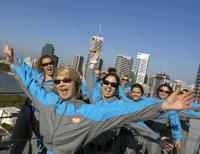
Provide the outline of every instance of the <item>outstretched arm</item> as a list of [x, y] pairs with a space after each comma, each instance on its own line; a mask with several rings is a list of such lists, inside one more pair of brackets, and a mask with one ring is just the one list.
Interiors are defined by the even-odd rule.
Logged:
[[96, 75], [94, 70], [95, 68], [95, 64], [96, 64], [98, 59], [100, 56], [100, 51], [96, 51], [96, 52], [92, 58], [91, 57], [90, 66], [87, 74], [86, 81], [86, 88], [88, 92], [91, 104], [92, 103], [96, 102], [94, 101], [93, 101], [92, 97], [92, 93], [96, 83]]
[[[5, 53], [7, 60], [7, 61], [10, 66], [10, 63], [14, 63], [14, 64], [18, 65], [23, 68], [27, 71], [30, 72], [31, 77], [34, 79], [39, 76], [40, 73], [32, 68], [26, 63], [18, 56], [14, 56], [14, 52], [13, 48], [11, 48], [7, 45], [9, 44], [5, 44], [3, 48], [3, 52]], [[7, 58], [8, 57], [10, 58]]]
[[196, 112], [192, 110], [188, 110], [190, 111], [183, 111], [179, 112], [179, 117], [182, 118], [182, 116], [184, 120], [186, 118], [191, 119], [199, 119], [200, 121], [200, 112]]
[[12, 68], [17, 72], [20, 77], [20, 81], [18, 81], [22, 83], [29, 92], [32, 97], [31, 100], [32, 100], [34, 104], [35, 102], [40, 111], [40, 107], [43, 103], [43, 105], [52, 105], [57, 103], [61, 101], [61, 98], [59, 96], [52, 92], [48, 92], [43, 86], [39, 84], [37, 80], [35, 80], [30, 77], [30, 73], [26, 71], [22, 68], [14, 64], [11, 64]]

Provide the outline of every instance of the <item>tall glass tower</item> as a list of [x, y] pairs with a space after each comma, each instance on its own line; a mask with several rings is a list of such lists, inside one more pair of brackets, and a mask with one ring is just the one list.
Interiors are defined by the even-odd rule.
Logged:
[[147, 70], [150, 56], [150, 54], [141, 53], [137, 53], [135, 68], [135, 83], [144, 84], [144, 80], [146, 75]]

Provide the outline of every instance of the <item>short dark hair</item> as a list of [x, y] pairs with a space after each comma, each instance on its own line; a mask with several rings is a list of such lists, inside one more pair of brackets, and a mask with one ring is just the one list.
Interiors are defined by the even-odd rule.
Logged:
[[117, 85], [118, 85], [116, 89], [118, 89], [118, 88], [120, 84], [120, 80], [117, 74], [115, 73], [108, 73], [110, 74], [106, 74], [103, 78], [102, 81], [105, 81], [108, 76], [112, 76], [115, 77], [116, 81], [117, 81]]
[[108, 73], [116, 73], [117, 72], [115, 68], [110, 67], [109, 69], [108, 67]]
[[132, 85], [131, 90], [131, 92], [133, 88], [139, 88], [141, 90], [142, 96], [144, 92], [143, 86], [138, 83], [136, 83]]
[[157, 92], [157, 96], [159, 99], [159, 90], [163, 87], [168, 87], [169, 91], [169, 94], [170, 96], [173, 91], [172, 88], [169, 84], [165, 83], [166, 84], [162, 84], [158, 87]]

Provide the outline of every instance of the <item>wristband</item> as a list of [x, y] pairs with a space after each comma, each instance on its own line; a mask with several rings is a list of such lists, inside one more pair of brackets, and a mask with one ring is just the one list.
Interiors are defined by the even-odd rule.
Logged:
[[92, 60], [91, 59], [90, 64], [97, 64], [97, 60]]

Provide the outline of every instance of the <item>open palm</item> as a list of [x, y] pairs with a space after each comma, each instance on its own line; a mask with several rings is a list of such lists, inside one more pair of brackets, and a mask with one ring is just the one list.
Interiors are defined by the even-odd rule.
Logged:
[[188, 110], [193, 108], [193, 106], [190, 106], [190, 103], [195, 100], [194, 96], [195, 96], [193, 92], [188, 92], [184, 94], [179, 95], [181, 94], [179, 94], [180, 90], [179, 88], [169, 96], [163, 104], [166, 108], [168, 110]]

